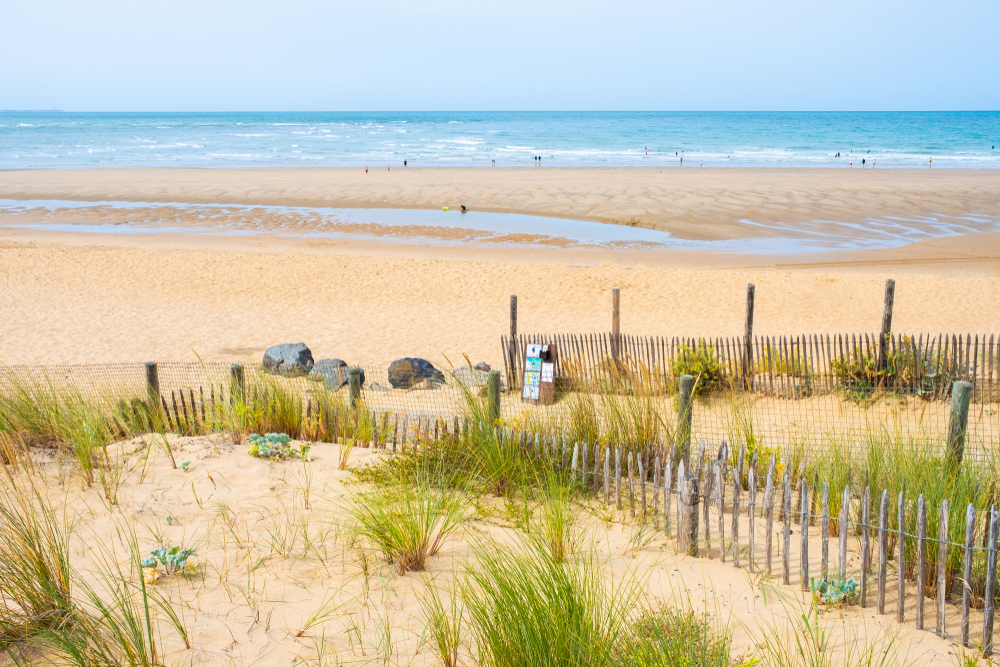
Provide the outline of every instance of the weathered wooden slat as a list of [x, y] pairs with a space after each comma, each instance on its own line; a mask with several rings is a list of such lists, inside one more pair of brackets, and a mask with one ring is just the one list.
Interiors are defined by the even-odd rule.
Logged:
[[885, 598], [887, 573], [888, 539], [888, 490], [883, 490], [880, 507], [879, 538], [879, 557], [877, 587], [877, 610], [879, 614], [885, 614]]
[[906, 524], [905, 517], [904, 495], [901, 491], [898, 495], [897, 512], [898, 512], [897, 523], [898, 530], [897, 551], [897, 571], [898, 575], [897, 590], [897, 621], [902, 623], [904, 619], [905, 599], [905, 574], [906, 570], [905, 563], [905, 539], [906, 535], [905, 528]]
[[870, 548], [870, 488], [866, 487], [862, 497], [861, 507], [862, 525], [862, 550], [861, 557], [862, 563], [861, 567], [860, 606], [864, 608], [867, 602], [868, 580], [871, 553]]
[[936, 602], [936, 632], [941, 638], [946, 636], [945, 610], [947, 581], [946, 576], [946, 564], [948, 548], [948, 502], [946, 498], [941, 504], [939, 520], [937, 575], [936, 586], [937, 591]]
[[961, 646], [969, 646], [969, 630], [971, 591], [972, 566], [974, 547], [974, 539], [976, 512], [974, 505], [971, 503], [967, 506], [966, 519], [965, 539], [963, 544], [964, 548], [963, 590], [961, 616], [960, 635]]
[[915, 623], [918, 630], [924, 630], [924, 605], [926, 581], [926, 555], [927, 525], [926, 502], [923, 494], [919, 494], [917, 510], [917, 539], [916, 588], [917, 592], [915, 614]]
[[842, 503], [839, 518], [839, 551], [838, 549], [839, 581], [846, 581], [847, 565], [848, 521], [849, 517], [850, 497], [850, 490], [849, 486], [845, 486], [842, 496]]
[[810, 583], [809, 562], [809, 531], [810, 511], [809, 488], [804, 477], [800, 481], [801, 498], [800, 505], [801, 522], [800, 541], [800, 590], [809, 590]]
[[783, 503], [782, 507], [783, 521], [782, 566], [782, 584], [786, 585], [790, 585], [790, 553], [791, 531], [792, 516], [791, 507], [791, 480], [790, 475], [787, 471], [784, 476], [783, 485]]
[[997, 581], [998, 537], [1000, 537], [1000, 515], [995, 504], [990, 511], [990, 520], [987, 562], [987, 575], [984, 599], [983, 653], [988, 658], [992, 655], [994, 646], [994, 622]]
[[830, 505], [829, 484], [824, 482], [822, 497], [821, 540], [821, 577], [825, 580], [829, 579], [829, 547]]
[[756, 568], [755, 557], [755, 520], [757, 491], [756, 486], [756, 459], [751, 465], [748, 471], [748, 505], [747, 512], [749, 521], [748, 526], [748, 568], [750, 572], [754, 572]]
[[763, 504], [765, 523], [765, 571], [769, 578], [772, 574], [773, 547], [774, 489], [774, 472], [773, 467], [774, 457], [772, 454], [772, 465], [768, 472], [763, 500]]

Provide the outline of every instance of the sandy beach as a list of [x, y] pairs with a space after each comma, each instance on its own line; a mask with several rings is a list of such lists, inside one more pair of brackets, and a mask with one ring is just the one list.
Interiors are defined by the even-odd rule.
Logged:
[[[894, 325], [898, 332], [990, 332], [1000, 330], [1000, 318], [992, 306], [1000, 296], [1000, 233], [976, 231], [920, 241], [893, 249], [779, 255], [542, 243], [433, 245], [401, 237], [389, 242], [291, 238], [261, 230], [250, 236], [227, 237], [193, 234], [94, 234], [71, 231], [43, 231], [27, 226], [0, 226], [0, 308], [5, 322], [0, 357], [6, 364], [255, 358], [271, 343], [302, 340], [319, 356], [335, 356], [357, 363], [383, 364], [402, 356], [500, 361], [499, 337], [508, 330], [508, 297], [518, 295], [521, 332], [591, 332], [610, 328], [610, 288], [622, 289], [622, 331], [636, 334], [716, 336], [741, 332], [746, 283], [757, 285], [756, 330], [760, 335], [875, 331], [879, 326], [884, 279], [898, 279]], [[0, 199], [397, 207], [428, 207], [465, 202], [479, 209], [659, 226], [680, 237], [725, 238], [775, 232], [736, 223], [742, 218], [794, 227], [820, 219], [854, 222], [866, 216], [997, 215], [1000, 177], [990, 171], [672, 170], [528, 169], [318, 170], [93, 170], [0, 172]], [[99, 211], [62, 211], [63, 222], [123, 221]], [[194, 215], [178, 224], [203, 225]]]

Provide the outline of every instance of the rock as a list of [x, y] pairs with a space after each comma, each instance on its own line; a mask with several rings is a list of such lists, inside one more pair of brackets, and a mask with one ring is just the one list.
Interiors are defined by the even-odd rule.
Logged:
[[[335, 390], [348, 384], [349, 379], [348, 374], [348, 364], [342, 360], [334, 358], [335, 359], [321, 359], [316, 361], [309, 375], [313, 380], [325, 382], [326, 387]], [[363, 369], [361, 369], [360, 378], [362, 388], [365, 383], [365, 374]]]
[[399, 389], [409, 389], [423, 380], [428, 380], [428, 387], [445, 383], [445, 378], [443, 373], [426, 360], [417, 358], [402, 358], [391, 363], [388, 372], [388, 378], [392, 387]]
[[390, 391], [390, 388], [380, 384], [376, 382], [369, 386], [369, 390], [372, 391], [385, 392]]
[[454, 372], [456, 379], [474, 392], [486, 384], [488, 379], [488, 373], [475, 367], [471, 367], [464, 365], [457, 368]]
[[263, 367], [270, 373], [294, 377], [307, 375], [314, 366], [313, 356], [309, 348], [303, 343], [295, 344], [281, 344], [268, 347], [263, 356]]
[[492, 370], [490, 364], [483, 362], [479, 362], [474, 365], [473, 368], [479, 371], [488, 372]]

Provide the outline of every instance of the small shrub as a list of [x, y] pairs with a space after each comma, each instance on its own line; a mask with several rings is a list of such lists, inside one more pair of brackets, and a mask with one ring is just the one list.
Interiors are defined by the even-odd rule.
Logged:
[[703, 341], [698, 345], [693, 346], [680, 345], [677, 356], [673, 362], [672, 370], [675, 378], [684, 375], [692, 375], [696, 381], [694, 391], [694, 396], [702, 396], [707, 395], [723, 387], [725, 379], [725, 369], [719, 360], [714, 346]]

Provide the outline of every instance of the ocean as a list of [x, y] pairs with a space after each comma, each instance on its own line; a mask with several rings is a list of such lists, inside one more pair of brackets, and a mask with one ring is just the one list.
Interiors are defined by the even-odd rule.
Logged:
[[325, 112], [101, 113], [0, 111], [0, 169], [121, 167], [390, 166], [470, 166], [535, 166], [535, 156], [541, 156], [540, 166], [656, 166], [683, 167], [807, 167], [860, 168], [862, 160], [879, 168], [1000, 168], [1000, 112]]

